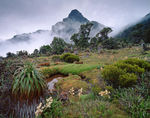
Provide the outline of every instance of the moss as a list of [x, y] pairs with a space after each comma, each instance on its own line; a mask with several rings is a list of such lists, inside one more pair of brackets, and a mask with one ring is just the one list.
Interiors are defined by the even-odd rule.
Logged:
[[98, 69], [94, 69], [92, 70], [83, 72], [80, 74], [83, 78], [87, 78], [85, 79], [93, 85], [96, 85], [100, 87], [100, 88], [104, 88], [105, 86], [105, 82], [100, 76], [100, 71], [102, 70]]
[[89, 87], [88, 83], [87, 83], [84, 81], [82, 81], [80, 76], [76, 75], [69, 75], [68, 77], [61, 79], [56, 83], [56, 86], [57, 90], [62, 91], [67, 91], [68, 92], [73, 86], [74, 90], [79, 90], [77, 89], [83, 88], [83, 92], [86, 92], [87, 91]]

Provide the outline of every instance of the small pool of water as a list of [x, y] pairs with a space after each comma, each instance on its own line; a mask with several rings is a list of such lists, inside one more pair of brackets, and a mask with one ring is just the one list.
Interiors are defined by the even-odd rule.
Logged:
[[58, 81], [58, 80], [63, 78], [67, 76], [61, 75], [55, 75], [51, 77], [46, 80], [49, 92], [52, 93], [53, 93], [53, 90], [55, 90], [55, 85]]

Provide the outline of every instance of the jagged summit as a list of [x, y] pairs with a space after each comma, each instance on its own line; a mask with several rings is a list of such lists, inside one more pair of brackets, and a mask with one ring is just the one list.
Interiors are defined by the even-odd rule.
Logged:
[[87, 19], [76, 9], [75, 9], [71, 11], [68, 17], [68, 18], [76, 20], [82, 22], [87, 22], [89, 20]]
[[89, 19], [87, 19], [76, 9], [72, 10], [69, 14], [68, 17], [63, 19], [64, 22], [67, 22], [68, 20], [72, 20], [84, 23], [89, 21], [87, 20]]
[[85, 24], [88, 22], [92, 22], [93, 24], [90, 36], [93, 36], [97, 34], [95, 33], [98, 33], [102, 28], [103, 30], [104, 25], [101, 24], [95, 21], [91, 21], [86, 18], [76, 9], [75, 9], [71, 11], [67, 17], [62, 20], [64, 21], [57, 22], [54, 26], [53, 24], [52, 29], [51, 31], [52, 35], [61, 37], [62, 38], [67, 42], [70, 42], [70, 38], [73, 34], [78, 32], [80, 27], [80, 25]]

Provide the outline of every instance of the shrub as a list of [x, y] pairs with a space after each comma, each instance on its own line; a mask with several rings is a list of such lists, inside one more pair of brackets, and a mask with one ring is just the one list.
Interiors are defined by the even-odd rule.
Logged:
[[77, 61], [81, 60], [79, 58], [79, 56], [71, 54], [72, 53], [66, 53], [61, 56], [61, 60], [65, 61], [66, 62], [72, 63], [76, 61]]
[[52, 61], [57, 62], [55, 61], [60, 61], [60, 59], [61, 61], [60, 56], [56, 55], [52, 57]]
[[31, 98], [32, 99], [34, 97], [40, 96], [43, 92], [43, 91], [46, 86], [46, 85], [43, 79], [42, 80], [42, 76], [39, 73], [34, 67], [31, 63], [27, 62], [29, 63], [25, 63], [23, 67], [21, 67], [15, 71], [14, 76], [15, 76], [14, 80], [12, 84], [12, 92], [14, 96], [15, 94], [15, 97], [19, 97], [21, 99]]
[[132, 65], [136, 65], [140, 67], [146, 69], [144, 70], [150, 71], [150, 63], [144, 60], [142, 60], [134, 58], [129, 58], [131, 59], [124, 60], [123, 63], [131, 64]]
[[117, 65], [117, 67], [122, 69], [129, 73], [133, 73], [140, 74], [144, 73], [145, 69], [140, 67], [137, 65], [132, 65], [127, 63], [119, 62], [115, 64], [116, 67]]
[[116, 66], [112, 65], [109, 65], [105, 67], [101, 73], [103, 78], [107, 80], [108, 82], [113, 83], [114, 87], [116, 87], [120, 85], [120, 83], [119, 79], [120, 75], [126, 74], [125, 73], [125, 71], [121, 69]]
[[125, 87], [131, 86], [135, 84], [137, 80], [137, 76], [133, 73], [125, 73], [127, 74], [120, 75], [119, 79], [120, 83], [119, 81], [120, 86]]
[[72, 56], [69, 56], [65, 58], [65, 62], [72, 63], [76, 61], [79, 61], [79, 56], [74, 55], [70, 55]]
[[106, 79], [110, 84], [112, 83], [114, 87], [128, 87], [134, 85], [137, 81], [138, 76], [142, 77], [141, 76], [141, 73], [142, 75], [145, 71], [146, 70], [148, 71], [150, 68], [149, 69], [150, 64], [147, 62], [143, 60], [135, 59], [129, 59], [121, 61], [120, 61], [114, 64], [106, 66], [105, 67], [102, 72], [102, 77]]
[[66, 53], [60, 56], [61, 61], [62, 60], [65, 61], [66, 57], [73, 55], [70, 53]]

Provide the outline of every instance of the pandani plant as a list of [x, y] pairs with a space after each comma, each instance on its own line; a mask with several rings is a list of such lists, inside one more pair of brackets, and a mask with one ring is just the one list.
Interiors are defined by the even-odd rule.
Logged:
[[44, 88], [45, 90], [46, 85], [45, 81], [44, 81], [42, 76], [36, 69], [33, 65], [32, 63], [28, 62], [27, 62], [21, 67], [20, 67], [15, 71], [14, 76], [14, 80], [12, 84], [12, 93], [16, 98], [23, 99], [31, 99], [37, 97], [38, 97], [43, 94]]

